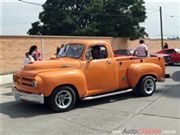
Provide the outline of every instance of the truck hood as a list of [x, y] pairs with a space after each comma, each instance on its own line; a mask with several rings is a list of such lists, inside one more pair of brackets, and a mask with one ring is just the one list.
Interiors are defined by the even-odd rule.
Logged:
[[59, 58], [55, 59], [46, 61], [38, 61], [25, 65], [22, 71], [21, 70], [21, 75], [26, 76], [32, 77], [39, 73], [46, 72], [54, 71], [59, 70], [61, 70], [69, 68], [69, 69], [76, 68], [80, 68], [81, 66], [80, 61], [78, 59], [66, 58]]

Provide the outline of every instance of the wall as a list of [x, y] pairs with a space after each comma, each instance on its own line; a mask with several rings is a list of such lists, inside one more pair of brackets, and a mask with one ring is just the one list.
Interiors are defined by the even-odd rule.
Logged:
[[[71, 41], [88, 40], [103, 40], [111, 44], [114, 50], [115, 49], [122, 49], [127, 48], [132, 49], [134, 50], [138, 44], [139, 40], [135, 40], [131, 41], [125, 38], [121, 38], [103, 37], [81, 37], [61, 36], [0, 36], [0, 66], [0, 74], [4, 74], [11, 73], [15, 72], [19, 70], [23, 67], [23, 60], [25, 56], [25, 52], [29, 51], [30, 46], [34, 44], [38, 46], [38, 49], [42, 52], [41, 48], [43, 44], [44, 51], [44, 55], [46, 60], [50, 58], [51, 57], [55, 56], [56, 48], [58, 46], [64, 43], [67, 43]], [[145, 43], [148, 45], [149, 53], [153, 53], [159, 51], [161, 48], [161, 41], [159, 40], [145, 39]], [[170, 48], [180, 48], [180, 40], [166, 40], [163, 42], [167, 42]]]
[[103, 37], [81, 37], [61, 36], [0, 36], [0, 62], [1, 67], [0, 68], [0, 74], [4, 74], [11, 73], [15, 72], [19, 70], [23, 67], [23, 60], [25, 56], [25, 52], [26, 52], [29, 50], [30, 46], [34, 44], [38, 46], [38, 50], [42, 52], [41, 48], [42, 46], [40, 45], [43, 45], [44, 55], [46, 60], [50, 58], [51, 57], [56, 56], [53, 54], [55, 54], [57, 46], [62, 45], [60, 44], [71, 42], [69, 41], [90, 40], [103, 40], [111, 44], [112, 44], [114, 49], [125, 48], [127, 48], [127, 41], [129, 41], [125, 38], [121, 38]]
[[[145, 43], [148, 47], [148, 50], [150, 54], [153, 53], [157, 52], [157, 51], [161, 50], [161, 40], [155, 39], [145, 39]], [[180, 48], [180, 40], [164, 40], [163, 42], [165, 43], [166, 41], [168, 44], [169, 48]], [[135, 40], [131, 41], [129, 40], [127, 44], [129, 44], [126, 46], [130, 49], [135, 49], [138, 44], [139, 44], [139, 40]]]

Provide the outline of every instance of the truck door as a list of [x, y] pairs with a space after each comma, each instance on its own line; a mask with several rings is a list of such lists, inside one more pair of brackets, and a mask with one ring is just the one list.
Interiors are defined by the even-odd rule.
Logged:
[[95, 46], [89, 47], [87, 52], [86, 57], [86, 59], [88, 59], [87, 57], [91, 57], [91, 59], [86, 62], [85, 74], [87, 83], [88, 90], [93, 93], [94, 92], [95, 94], [107, 91], [112, 90], [116, 87], [115, 74], [114, 68], [115, 64], [112, 60], [113, 59], [108, 57], [107, 49], [105, 46], [101, 45], [97, 45]]

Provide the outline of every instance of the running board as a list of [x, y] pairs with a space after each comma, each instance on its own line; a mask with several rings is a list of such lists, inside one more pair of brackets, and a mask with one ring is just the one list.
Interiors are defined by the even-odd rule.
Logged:
[[105, 97], [116, 95], [126, 93], [131, 92], [134, 90], [132, 89], [126, 89], [128, 90], [123, 90], [122, 92], [122, 90], [110, 93], [103, 94], [95, 96], [89, 96], [82, 99], [83, 100], [91, 100]]

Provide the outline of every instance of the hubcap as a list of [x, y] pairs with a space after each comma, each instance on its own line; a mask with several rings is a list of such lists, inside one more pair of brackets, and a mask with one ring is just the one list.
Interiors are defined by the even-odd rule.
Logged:
[[69, 107], [72, 101], [72, 96], [70, 92], [66, 90], [62, 90], [58, 92], [55, 98], [55, 103], [56, 103], [58, 107], [63, 109]]
[[151, 79], [147, 79], [144, 84], [144, 89], [147, 94], [151, 94], [154, 90], [155, 84], [153, 80]]

